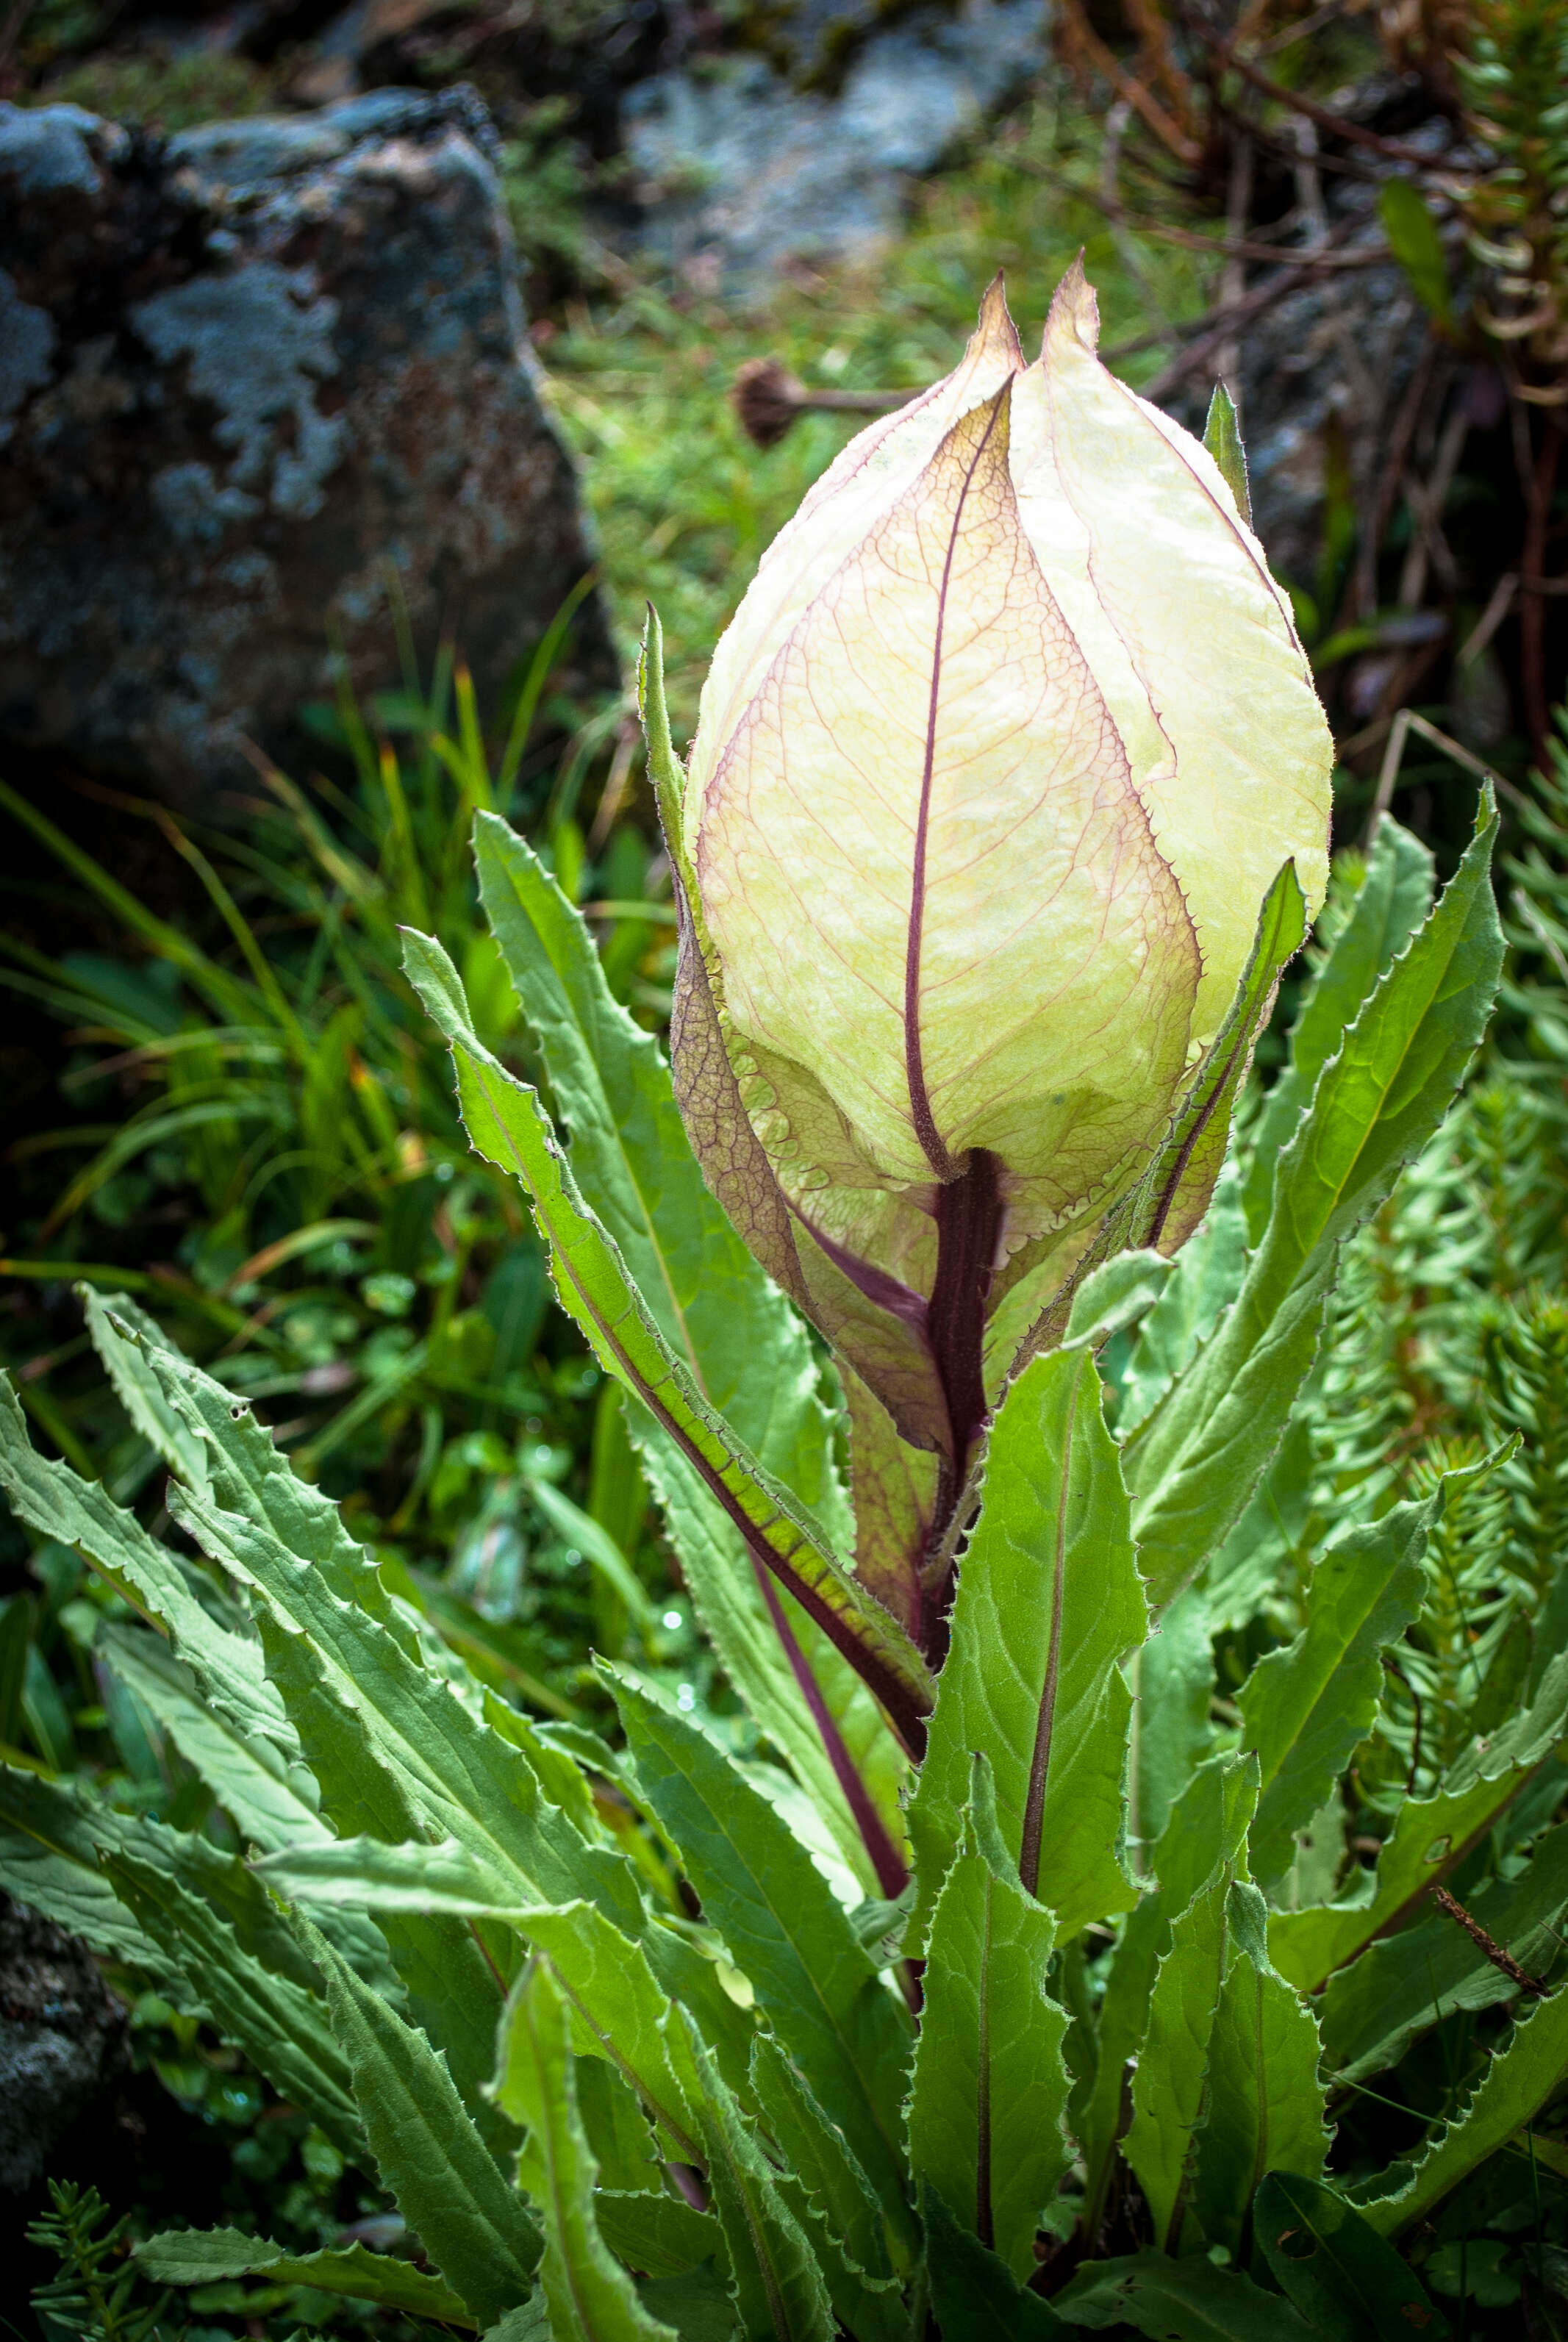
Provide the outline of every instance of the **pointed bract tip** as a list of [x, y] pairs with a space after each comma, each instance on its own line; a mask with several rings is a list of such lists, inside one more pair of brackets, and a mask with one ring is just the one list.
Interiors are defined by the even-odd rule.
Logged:
[[986, 288], [979, 309], [977, 327], [966, 355], [972, 357], [984, 354], [1000, 356], [1009, 361], [1014, 371], [1023, 371], [1025, 363], [1019, 337], [1006, 303], [1003, 271], [999, 269]]
[[1083, 251], [1079, 252], [1059, 282], [1050, 305], [1043, 343], [1043, 355], [1068, 335], [1092, 355], [1097, 351], [1099, 322], [1097, 298], [1084, 274]]

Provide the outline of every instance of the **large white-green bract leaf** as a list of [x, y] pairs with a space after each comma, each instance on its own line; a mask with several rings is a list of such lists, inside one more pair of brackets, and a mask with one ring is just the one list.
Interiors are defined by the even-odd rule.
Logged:
[[[1330, 2068], [1339, 2082], [1353, 2081], [1393, 2067], [1418, 2036], [1456, 2009], [1474, 2011], [1513, 1997], [1519, 1987], [1445, 1912], [1436, 1910], [1372, 1945], [1351, 1965], [1332, 1977], [1321, 1999], [1325, 2053]], [[1560, 1825], [1538, 1841], [1523, 1871], [1466, 1891], [1465, 1907], [1481, 1928], [1527, 1973], [1539, 1977], [1556, 1957], [1561, 1915], [1568, 1905], [1568, 1825]]]
[[1487, 792], [1466, 855], [1428, 921], [1378, 983], [1317, 1082], [1311, 1108], [1278, 1160], [1268, 1226], [1238, 1295], [1198, 1358], [1127, 1443], [1124, 1452], [1141, 1563], [1156, 1603], [1171, 1600], [1214, 1551], [1241, 1514], [1278, 1440], [1315, 1352], [1339, 1244], [1377, 1203], [1443, 1118], [1485, 1028], [1501, 969], [1503, 942], [1488, 873], [1497, 816]]
[[477, 2322], [460, 2297], [438, 2277], [387, 2253], [371, 2251], [360, 2243], [305, 2253], [231, 2227], [205, 2231], [171, 2231], [151, 2237], [133, 2249], [137, 2266], [156, 2284], [192, 2287], [249, 2276], [266, 2277], [273, 2285], [294, 2286], [372, 2302], [384, 2308], [445, 2325], [472, 2329]]
[[1308, 1824], [1374, 1721], [1383, 1687], [1383, 1653], [1419, 1616], [1427, 1591], [1423, 1559], [1429, 1534], [1445, 1507], [1453, 1484], [1473, 1480], [1486, 1465], [1443, 1476], [1430, 1497], [1397, 1506], [1375, 1523], [1353, 1526], [1326, 1548], [1311, 1576], [1303, 1629], [1289, 1646], [1266, 1654], [1254, 1666], [1240, 1696], [1243, 1747], [1257, 1752], [1262, 1790], [1251, 1837], [1252, 1867], [1266, 1885], [1285, 1871], [1293, 1859], [1295, 1833]]
[[917, 1858], [916, 1941], [957, 1841], [976, 1751], [991, 1762], [1000, 1835], [1024, 1886], [1054, 1913], [1062, 1937], [1130, 1907], [1135, 1895], [1122, 1864], [1123, 1791], [1131, 1698], [1118, 1663], [1141, 1644], [1148, 1619], [1129, 1532], [1127, 1501], [1116, 1449], [1104, 1426], [1097, 1368], [1088, 1350], [1072, 1348], [1033, 1361], [1010, 1389], [991, 1435], [980, 1519], [961, 1565], [950, 1647], [910, 1821]]
[[1433, 886], [1433, 856], [1418, 840], [1386, 816], [1381, 821], [1360, 886], [1333, 944], [1305, 986], [1291, 1036], [1288, 1063], [1272, 1086], [1252, 1136], [1243, 1194], [1246, 1226], [1253, 1242], [1260, 1238], [1267, 1223], [1276, 1159], [1310, 1101], [1319, 1076], [1374, 985], [1429, 912]]
[[[935, 1906], [926, 1940], [922, 2027], [916, 2047], [907, 2118], [911, 2173], [1001, 2257], [1020, 2284], [1034, 2271], [1034, 2239], [1071, 2156], [1062, 2125], [1070, 2085], [1061, 2049], [1068, 2018], [1047, 1991], [1047, 1972], [1055, 1936], [1051, 1916], [1022, 1889], [978, 1784], [977, 1800]], [[975, 1767], [988, 1790], [984, 1765]]]
[[[757, 1457], [818, 1519], [838, 1551], [847, 1550], [853, 1532], [834, 1463], [834, 1434], [805, 1326], [742, 1241], [710, 1190], [692, 1150], [657, 1044], [612, 998], [585, 924], [524, 840], [495, 816], [480, 815], [474, 836], [482, 898], [547, 1071], [553, 1101], [566, 1127], [572, 1178], [619, 1251], [658, 1328], [708, 1403]], [[720, 1659], [761, 1728], [780, 1746], [826, 1816], [851, 1862], [864, 1865], [864, 1848], [786, 1648], [782, 1645], [745, 1546], [723, 1507], [644, 1416], [642, 1436], [700, 1615]], [[869, 1692], [808, 1616], [782, 1587], [777, 1599], [854, 1766], [896, 1842], [904, 1759]]]
[[642, 2309], [632, 2277], [614, 2258], [599, 2232], [593, 2205], [598, 2172], [580, 2117], [566, 2009], [548, 1968], [539, 1965], [526, 1974], [509, 2006], [502, 2037], [498, 2095], [504, 2107], [529, 2134], [531, 2163], [537, 2180], [536, 2206], [546, 2233], [541, 2278], [554, 2342], [674, 2342], [674, 2332]]
[[647, 1406], [754, 1552], [870, 1684], [911, 1746], [920, 1746], [932, 1695], [924, 1663], [902, 1629], [849, 1576], [828, 1546], [823, 1530], [714, 1415], [687, 1369], [674, 1356], [638, 1294], [614, 1242], [581, 1198], [534, 1094], [508, 1073], [474, 1037], [455, 971], [437, 944], [411, 934], [404, 941], [409, 976], [452, 1046], [465, 1123], [477, 1150], [523, 1180], [551, 1252], [558, 1293], [605, 1366]]
[[1521, 2014], [1505, 2046], [1493, 2053], [1481, 2081], [1453, 2117], [1436, 2131], [1403, 2185], [1389, 2193], [1359, 2197], [1359, 2210], [1379, 2235], [1396, 2237], [1430, 2214], [1456, 2186], [1532, 2118], [1568, 2077], [1568, 1991], [1566, 1987], [1533, 2003]]
[[699, 1727], [623, 1681], [614, 1686], [641, 1788], [675, 1847], [704, 1911], [754, 1989], [758, 2004], [827, 2115], [836, 2122], [889, 2215], [907, 2225], [899, 2115], [911, 2030], [831, 1890], [784, 1822]]
[[1432, 1885], [1436, 1884], [1489, 1829], [1553, 1752], [1568, 1726], [1568, 1654], [1560, 1654], [1549, 1666], [1533, 1705], [1499, 1731], [1476, 1741], [1451, 1767], [1440, 1790], [1429, 1798], [1406, 1800], [1373, 1873], [1362, 1875], [1355, 1894], [1338, 1903], [1270, 1915], [1270, 1955], [1277, 1969], [1300, 1989], [1311, 1992], [1381, 1934], [1391, 1933]]
[[295, 1922], [325, 1981], [333, 2028], [353, 2075], [354, 2093], [380, 2175], [430, 2259], [484, 2328], [528, 2298], [542, 2240], [514, 2187], [502, 2172], [462, 2103], [444, 2060], [417, 2027], [411, 2026], [359, 1980], [307, 1920]]

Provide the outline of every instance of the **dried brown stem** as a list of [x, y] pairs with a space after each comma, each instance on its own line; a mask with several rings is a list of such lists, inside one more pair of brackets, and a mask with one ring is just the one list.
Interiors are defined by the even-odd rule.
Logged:
[[1522, 1991], [1538, 1998], [1547, 1997], [1549, 1987], [1528, 1974], [1446, 1888], [1437, 1885], [1429, 1890], [1433, 1902], [1464, 1930], [1486, 1958]]

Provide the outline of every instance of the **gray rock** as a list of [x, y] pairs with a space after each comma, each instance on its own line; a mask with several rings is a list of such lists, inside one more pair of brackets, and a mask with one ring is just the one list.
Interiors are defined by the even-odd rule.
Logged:
[[[355, 688], [366, 692], [396, 679], [387, 579], [394, 577], [424, 651], [449, 627], [473, 668], [482, 706], [498, 713], [507, 681], [594, 558], [571, 465], [542, 406], [484, 112], [470, 94], [380, 91], [308, 117], [210, 125], [161, 143], [65, 105], [0, 113], [0, 734], [15, 742], [209, 808], [252, 777], [245, 743], [286, 759], [297, 709], [332, 690], [330, 638], [341, 643]], [[620, 677], [601, 602], [591, 596], [581, 609], [564, 679], [580, 689], [615, 688]]]
[[968, 0], [955, 15], [923, 13], [864, 38], [834, 96], [800, 89], [759, 57], [733, 58], [704, 69], [662, 75], [628, 93], [622, 109], [626, 148], [640, 175], [646, 245], [694, 280], [741, 291], [758, 288], [791, 258], [829, 256], [871, 249], [896, 230], [910, 175], [929, 171], [1042, 68], [1045, 55], [1047, 0]]
[[116, 2079], [125, 2063], [124, 2012], [108, 1993], [85, 1947], [25, 1906], [0, 1895], [0, 2193], [23, 2194], [44, 2174], [50, 2152], [62, 2135]]

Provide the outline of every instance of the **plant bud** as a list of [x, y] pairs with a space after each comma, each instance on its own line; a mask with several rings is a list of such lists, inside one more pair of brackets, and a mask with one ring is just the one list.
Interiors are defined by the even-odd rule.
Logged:
[[[1213, 461], [1188, 434], [1116, 380], [1097, 360], [1095, 299], [1075, 265], [1054, 298], [1040, 359], [1026, 365], [997, 280], [954, 374], [851, 443], [774, 544], [714, 659], [678, 816], [691, 930], [674, 1056], [688, 1123], [717, 1186], [746, 1187], [755, 1247], [882, 1393], [905, 1436], [963, 1456], [950, 1364], [954, 1278], [967, 1278], [992, 1328], [993, 1389], [1007, 1347], [1145, 1165], [1232, 1001], [1271, 881], [1291, 857], [1312, 913], [1326, 884], [1331, 742], [1289, 609]], [[947, 1414], [911, 1398], [923, 1347], [946, 1379]], [[871, 1336], [903, 1365], [864, 1361], [867, 1308], [897, 1321]], [[728, 1116], [714, 1122], [714, 1043], [734, 1076]], [[770, 1216], [754, 1193], [765, 1175], [784, 1201]]]

